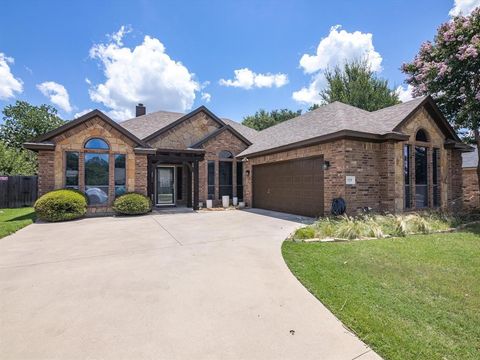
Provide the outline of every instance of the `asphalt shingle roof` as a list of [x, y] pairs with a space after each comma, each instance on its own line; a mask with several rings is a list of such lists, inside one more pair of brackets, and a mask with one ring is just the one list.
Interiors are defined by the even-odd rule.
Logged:
[[462, 153], [462, 167], [464, 168], [477, 167], [478, 159], [478, 151], [476, 147], [475, 148], [474, 150], [475, 151]]
[[340, 102], [335, 102], [322, 106], [317, 109], [271, 127], [259, 132], [252, 140], [253, 144], [239, 155], [243, 156], [291, 144], [344, 130], [348, 130], [381, 135], [393, 132], [393, 129], [425, 99], [425, 96], [411, 101], [373, 112], [366, 111]]
[[[184, 113], [161, 111], [151, 113], [120, 122], [121, 127], [122, 126], [139, 138], [144, 139], [155, 132], [169, 125], [184, 116]], [[230, 119], [223, 118], [221, 119], [225, 124], [229, 125], [250, 141], [257, 133], [257, 131]]]

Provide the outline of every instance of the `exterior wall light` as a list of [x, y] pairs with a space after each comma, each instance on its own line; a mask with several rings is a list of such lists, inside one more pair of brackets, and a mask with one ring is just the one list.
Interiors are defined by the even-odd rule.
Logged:
[[330, 167], [330, 162], [328, 161], [324, 161], [323, 165], [323, 169], [326, 170], [328, 170]]
[[250, 175], [250, 170], [246, 170], [246, 176], [249, 177]]

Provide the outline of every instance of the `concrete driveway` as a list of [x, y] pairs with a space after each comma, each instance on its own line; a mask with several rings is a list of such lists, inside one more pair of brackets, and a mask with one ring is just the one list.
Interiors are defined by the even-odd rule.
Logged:
[[284, 238], [299, 225], [299, 218], [282, 214], [260, 211], [217, 212], [162, 214], [125, 218], [93, 218], [65, 223], [31, 225], [13, 235], [0, 240], [0, 353], [2, 359], [279, 359], [380, 359], [352, 334], [290, 274], [283, 260], [280, 247]]

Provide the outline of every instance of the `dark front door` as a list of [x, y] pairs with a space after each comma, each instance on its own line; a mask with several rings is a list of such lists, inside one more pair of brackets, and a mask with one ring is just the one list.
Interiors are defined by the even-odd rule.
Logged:
[[171, 166], [163, 166], [161, 167], [157, 167], [156, 195], [156, 205], [175, 205], [175, 167]]
[[323, 157], [315, 157], [253, 166], [253, 207], [261, 208], [295, 214], [316, 217], [323, 214], [323, 196], [324, 192], [323, 185]]

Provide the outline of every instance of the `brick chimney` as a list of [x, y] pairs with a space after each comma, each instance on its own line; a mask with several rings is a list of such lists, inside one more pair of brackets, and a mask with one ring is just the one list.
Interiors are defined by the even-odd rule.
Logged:
[[138, 117], [146, 114], [146, 107], [141, 103], [139, 103], [136, 107], [136, 117]]

